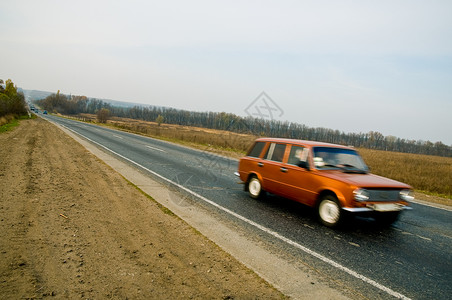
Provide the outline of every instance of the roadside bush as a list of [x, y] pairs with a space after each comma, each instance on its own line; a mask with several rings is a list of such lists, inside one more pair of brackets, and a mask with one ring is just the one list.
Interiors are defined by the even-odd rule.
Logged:
[[0, 126], [4, 125], [9, 123], [15, 119], [14, 115], [8, 114], [10, 115], [7, 115], [0, 117]]
[[97, 113], [97, 118], [98, 122], [102, 123], [106, 123], [110, 116], [110, 111], [108, 109], [102, 108]]
[[7, 80], [5, 85], [3, 87], [3, 80], [0, 79], [0, 116], [13, 115], [21, 116], [27, 113], [25, 99], [23, 93], [18, 93], [16, 87], [11, 80]]

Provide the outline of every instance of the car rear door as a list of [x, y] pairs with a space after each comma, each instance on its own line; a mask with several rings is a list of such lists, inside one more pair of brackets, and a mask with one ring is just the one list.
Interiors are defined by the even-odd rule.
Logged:
[[283, 168], [282, 163], [286, 155], [287, 144], [281, 143], [272, 142], [267, 149], [263, 157], [258, 164], [259, 172], [262, 176], [263, 180], [263, 187], [265, 191], [276, 194], [280, 195], [285, 196], [284, 189], [284, 182], [282, 182], [283, 178], [281, 176], [283, 172]]

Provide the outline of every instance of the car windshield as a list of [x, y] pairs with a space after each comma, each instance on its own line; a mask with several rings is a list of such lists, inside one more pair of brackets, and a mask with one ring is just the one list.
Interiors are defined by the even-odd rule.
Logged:
[[369, 169], [360, 156], [355, 150], [349, 149], [338, 148], [330, 147], [314, 147], [313, 151], [314, 155], [314, 164], [316, 168], [321, 170], [328, 169], [340, 169], [346, 172], [350, 172], [367, 173]]

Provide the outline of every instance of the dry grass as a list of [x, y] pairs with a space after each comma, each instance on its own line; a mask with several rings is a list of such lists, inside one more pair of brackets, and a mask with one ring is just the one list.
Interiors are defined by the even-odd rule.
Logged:
[[[358, 149], [373, 173], [409, 184], [419, 191], [443, 198], [439, 203], [452, 205], [452, 158], [412, 154], [364, 149]], [[200, 149], [210, 151], [227, 156], [237, 158], [243, 156], [246, 151], [257, 137], [252, 135], [232, 133], [231, 132], [201, 128], [168, 124], [161, 124], [161, 126], [154, 122], [149, 122], [132, 119], [113, 118], [107, 122], [107, 126], [112, 126], [124, 130], [143, 134], [149, 136], [183, 144]], [[85, 121], [96, 121], [96, 115], [82, 115], [81, 118]]]
[[2, 126], [9, 123], [16, 118], [12, 115], [4, 115], [6, 116], [1, 116], [0, 119], [0, 126]]

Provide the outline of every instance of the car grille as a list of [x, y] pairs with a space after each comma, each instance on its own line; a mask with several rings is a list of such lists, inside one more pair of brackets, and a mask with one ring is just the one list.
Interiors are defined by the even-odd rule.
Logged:
[[400, 200], [399, 196], [400, 192], [400, 190], [390, 190], [372, 189], [368, 189], [369, 195], [369, 201], [398, 201]]

